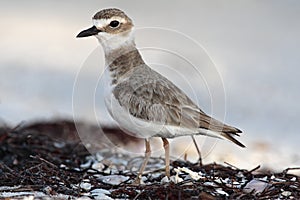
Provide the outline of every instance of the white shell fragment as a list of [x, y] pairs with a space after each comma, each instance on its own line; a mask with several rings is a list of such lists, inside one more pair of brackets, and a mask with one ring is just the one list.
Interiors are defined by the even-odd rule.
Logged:
[[95, 189], [90, 192], [91, 194], [94, 198], [95, 199], [108, 200], [112, 200], [112, 198], [106, 195], [108, 195], [111, 193], [107, 190], [103, 189]]
[[92, 160], [88, 160], [88, 161], [80, 165], [80, 167], [81, 169], [85, 169], [91, 166], [92, 162]]
[[217, 192], [222, 195], [229, 196], [229, 194], [224, 191], [220, 188], [217, 188], [216, 191]]
[[175, 169], [173, 170], [177, 173], [176, 174], [175, 176], [171, 176], [171, 178], [170, 178], [172, 182], [177, 183], [184, 181], [183, 180], [183, 179], [179, 177], [179, 174], [180, 170], [179, 169]]
[[170, 180], [166, 175], [165, 177], [161, 179], [161, 183], [169, 183], [170, 181]]
[[187, 173], [191, 178], [192, 179], [197, 181], [198, 180], [201, 178], [204, 178], [197, 172], [195, 172], [185, 167], [178, 167], [176, 173], [183, 172]]
[[253, 191], [254, 189], [255, 191], [255, 193], [260, 193], [265, 190], [266, 187], [270, 185], [269, 184], [263, 181], [255, 179], [252, 180], [248, 183], [247, 184], [244, 189], [244, 191], [249, 193]]
[[123, 182], [127, 181], [129, 178], [129, 177], [121, 175], [107, 175], [109, 176], [104, 176], [97, 178], [104, 183], [112, 185], [118, 185], [122, 183]]
[[80, 184], [80, 188], [81, 188], [86, 191], [89, 191], [91, 189], [92, 185], [89, 183], [83, 182], [81, 183]]
[[291, 196], [292, 193], [289, 191], [284, 191], [280, 194], [282, 194], [282, 196], [287, 197]]
[[98, 171], [102, 171], [105, 167], [102, 163], [98, 162], [96, 164], [95, 162], [92, 166], [92, 168]]

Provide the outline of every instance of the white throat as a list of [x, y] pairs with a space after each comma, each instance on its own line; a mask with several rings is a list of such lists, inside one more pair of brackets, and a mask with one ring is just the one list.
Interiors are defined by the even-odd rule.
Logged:
[[135, 46], [134, 39], [134, 32], [133, 28], [127, 32], [123, 32], [118, 34], [112, 34], [104, 32], [99, 32], [97, 36], [96, 34], [96, 37], [102, 46], [104, 50], [105, 54], [109, 54], [109, 53], [114, 51], [114, 50], [128, 46]]

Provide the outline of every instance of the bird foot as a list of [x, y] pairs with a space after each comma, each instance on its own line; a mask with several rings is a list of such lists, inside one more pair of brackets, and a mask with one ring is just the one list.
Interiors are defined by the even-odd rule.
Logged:
[[132, 185], [139, 185], [144, 184], [143, 179], [142, 181], [142, 176], [140, 175], [138, 175], [134, 181], [133, 180]]

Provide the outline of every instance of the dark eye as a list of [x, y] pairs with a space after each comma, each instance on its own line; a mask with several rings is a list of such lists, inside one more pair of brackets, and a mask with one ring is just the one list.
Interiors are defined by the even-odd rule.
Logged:
[[117, 27], [120, 23], [118, 22], [120, 21], [114, 20], [110, 22], [109, 26], [114, 28]]

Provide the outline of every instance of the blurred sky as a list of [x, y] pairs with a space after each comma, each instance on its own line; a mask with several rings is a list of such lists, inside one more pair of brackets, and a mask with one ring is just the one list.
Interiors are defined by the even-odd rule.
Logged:
[[[90, 54], [99, 53], [94, 64], [96, 69], [99, 61], [99, 66], [104, 64], [102, 49], [94, 51], [98, 44], [96, 40], [92, 38], [81, 40], [75, 38], [79, 31], [92, 25], [91, 18], [98, 10], [109, 7], [117, 7], [125, 11], [134, 21], [136, 27], [160, 27], [176, 30], [188, 35], [204, 47], [213, 61], [221, 79], [224, 88], [215, 91], [214, 102], [220, 101], [221, 106], [214, 105], [215, 116], [224, 118], [225, 122], [239, 127], [246, 133], [240, 138], [249, 148], [241, 150], [231, 144], [223, 142], [218, 146], [216, 151], [220, 153], [220, 157], [228, 155], [237, 154], [238, 158], [233, 157], [233, 164], [243, 159], [244, 166], [255, 165], [262, 161], [266, 162], [268, 167], [300, 165], [300, 150], [299, 146], [300, 136], [298, 126], [300, 118], [300, 82], [299, 78], [300, 48], [300, 1], [296, 0], [249, 0], [241, 1], [237, 0], [185, 1], [176, 0], [168, 1], [143, 1], [139, 0], [117, 1], [54, 1], [50, 0], [38, 1], [12, 1], [0, 1], [0, 118], [7, 123], [15, 125], [21, 122], [36, 119], [58, 117], [72, 117], [72, 92], [77, 73], [81, 70], [83, 65]], [[82, 101], [82, 110], [75, 114], [83, 119], [89, 120], [93, 114], [85, 109], [86, 102]], [[140, 30], [137, 45], [147, 42], [155, 42], [154, 38], [144, 37]], [[198, 56], [193, 54], [193, 49], [178, 42], [178, 46], [183, 49], [188, 56]], [[200, 106], [206, 111], [211, 109], [209, 99], [203, 98]], [[88, 82], [90, 75], [86, 74], [81, 81]], [[225, 115], [218, 114], [218, 110], [225, 111]]]

